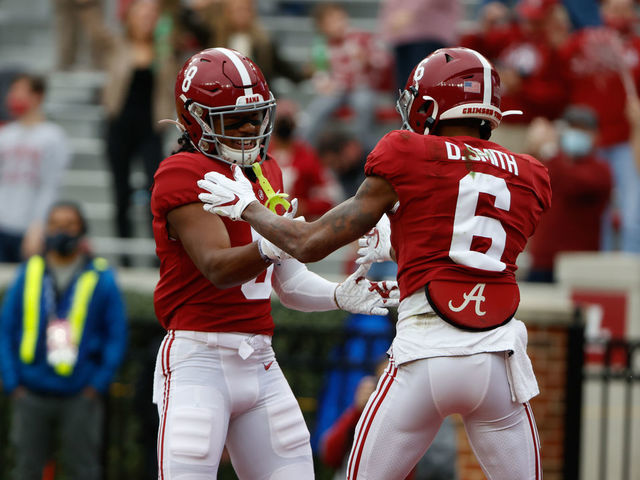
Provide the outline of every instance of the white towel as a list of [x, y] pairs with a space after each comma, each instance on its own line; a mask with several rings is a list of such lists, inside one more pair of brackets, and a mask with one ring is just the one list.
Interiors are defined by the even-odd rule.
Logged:
[[526, 352], [527, 344], [526, 329], [523, 335], [514, 335], [515, 345], [513, 351], [509, 352], [505, 352], [507, 374], [511, 392], [512, 401], [516, 401], [519, 403], [525, 403], [535, 396], [539, 394], [539, 387], [533, 369], [531, 362]]

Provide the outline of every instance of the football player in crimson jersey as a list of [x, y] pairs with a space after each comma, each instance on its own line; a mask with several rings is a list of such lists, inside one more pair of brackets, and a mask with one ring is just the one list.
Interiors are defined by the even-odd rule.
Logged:
[[[196, 181], [211, 170], [231, 177], [231, 165], [239, 165], [252, 179], [253, 194], [283, 214], [282, 175], [276, 162], [266, 155], [276, 104], [261, 71], [252, 61], [232, 49], [216, 48], [203, 51], [189, 59], [177, 76], [175, 91], [178, 125], [183, 132], [181, 151], [164, 160], [156, 172], [151, 201], [156, 252], [161, 261], [160, 278], [153, 297], [157, 316], [167, 333], [158, 353], [154, 385], [154, 399], [160, 415], [158, 442], [159, 479], [215, 479], [223, 447], [227, 448], [239, 479], [297, 480], [314, 478], [309, 434], [296, 401], [276, 361], [270, 344], [274, 326], [269, 309], [272, 286], [285, 306], [305, 311], [320, 311], [341, 308], [355, 313], [386, 314], [385, 307], [397, 304], [395, 281], [375, 285], [364, 278], [366, 266], [338, 285], [309, 272], [306, 267], [264, 239], [247, 224], [211, 215], [201, 209]], [[258, 162], [261, 168], [251, 171], [252, 163]]]
[[[446, 415], [461, 414], [470, 443], [488, 479], [540, 479], [542, 475], [537, 431], [528, 401], [539, 391], [526, 350], [527, 335], [524, 323], [512, 318], [520, 300], [515, 278], [516, 260], [550, 202], [550, 181], [545, 167], [532, 157], [513, 153], [487, 140], [506, 112], [500, 111], [500, 78], [493, 66], [477, 52], [463, 48], [447, 48], [436, 51], [415, 66], [397, 103], [405, 127], [387, 134], [368, 157], [365, 167], [366, 178], [355, 195], [313, 223], [295, 222], [273, 215], [256, 201], [250, 185], [239, 169], [234, 169], [234, 181], [212, 172], [197, 184], [209, 192], [199, 195], [207, 211], [248, 221], [259, 233], [301, 261], [314, 261], [366, 233], [379, 222], [373, 232], [361, 242], [365, 260], [397, 258], [401, 299], [397, 329], [387, 369], [358, 422], [348, 468], [348, 479], [403, 479], [429, 446]], [[389, 231], [380, 220], [386, 214], [391, 222]]]

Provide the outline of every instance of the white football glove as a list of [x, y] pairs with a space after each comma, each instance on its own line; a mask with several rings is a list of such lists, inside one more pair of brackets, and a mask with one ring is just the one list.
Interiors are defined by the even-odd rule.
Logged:
[[387, 307], [397, 307], [399, 303], [400, 292], [396, 281], [372, 282], [365, 277], [372, 264], [364, 264], [359, 266], [356, 271], [336, 287], [334, 294], [336, 303], [340, 309], [354, 313], [381, 315], [388, 315]]
[[[280, 262], [291, 257], [290, 255], [265, 238], [261, 236], [258, 242], [258, 246], [261, 256], [276, 264], [280, 264]], [[306, 219], [302, 216], [294, 218], [298, 207], [298, 200], [294, 198], [291, 202], [290, 209], [284, 213], [283, 217], [296, 220], [303, 221]]]
[[235, 221], [240, 220], [243, 212], [249, 204], [257, 200], [255, 196], [251, 182], [245, 177], [241, 169], [236, 165], [231, 165], [234, 181], [217, 172], [209, 172], [205, 174], [204, 179], [197, 181], [198, 186], [210, 193], [200, 193], [198, 197], [204, 204], [203, 207], [206, 211], [222, 216], [228, 217]]
[[380, 219], [374, 228], [358, 240], [358, 243], [361, 248], [357, 252], [359, 256], [356, 260], [357, 264], [373, 263], [377, 262], [392, 261], [391, 254], [391, 242], [390, 238], [391, 232], [389, 219], [385, 213]]

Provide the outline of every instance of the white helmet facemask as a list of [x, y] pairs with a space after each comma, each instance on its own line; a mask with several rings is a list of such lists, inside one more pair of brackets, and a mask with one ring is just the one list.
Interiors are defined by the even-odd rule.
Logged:
[[[264, 158], [273, 128], [276, 102], [272, 94], [268, 100], [248, 104], [240, 103], [236, 106], [208, 107], [194, 102], [189, 105], [188, 109], [192, 116], [198, 123], [202, 129], [202, 135], [196, 148], [205, 155], [230, 164], [237, 164], [243, 166], [248, 166], [259, 160]], [[253, 123], [253, 119], [225, 126], [225, 115], [233, 115], [258, 112], [262, 116], [257, 116], [260, 127], [257, 136], [236, 136], [228, 135], [225, 130], [233, 130], [247, 123]], [[233, 148], [222, 141], [229, 141], [239, 144], [239, 148]], [[214, 118], [217, 118], [220, 131], [216, 131], [214, 124]]]
[[[410, 89], [399, 92], [399, 97], [396, 103], [396, 110], [401, 116], [403, 122], [401, 129], [412, 131], [414, 131], [410, 124], [409, 113], [418, 94], [418, 89], [414, 86], [408, 88]], [[429, 135], [431, 127], [432, 127], [438, 117], [438, 103], [433, 97], [425, 95], [422, 98], [423, 103], [427, 102], [432, 106], [433, 110], [427, 121], [422, 134]]]

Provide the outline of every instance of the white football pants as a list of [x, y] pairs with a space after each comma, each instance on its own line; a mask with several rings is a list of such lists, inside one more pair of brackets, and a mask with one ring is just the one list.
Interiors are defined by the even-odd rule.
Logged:
[[312, 456], [309, 440], [309, 433], [297, 402], [276, 360], [268, 336], [184, 331], [169, 331], [162, 343], [157, 357], [154, 388], [154, 401], [158, 406], [160, 421], [158, 436], [159, 480], [211, 480], [216, 478], [221, 455], [225, 444], [239, 480], [297, 480], [314, 478]]
[[351, 480], [403, 480], [426, 451], [437, 433], [444, 418], [452, 414], [461, 415], [471, 446], [488, 480], [538, 480], [542, 478], [539, 444], [535, 422], [529, 405], [512, 402], [506, 371], [504, 352], [452, 357], [437, 357], [419, 360], [396, 366], [392, 358], [375, 391], [371, 396], [356, 427], [354, 442], [349, 459], [347, 478]]

